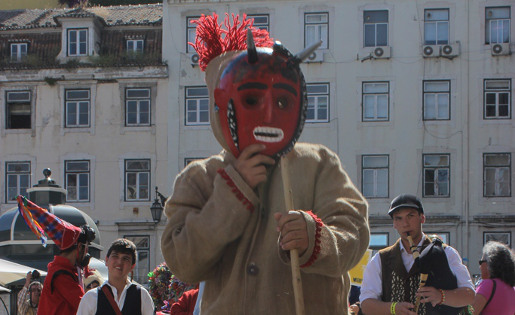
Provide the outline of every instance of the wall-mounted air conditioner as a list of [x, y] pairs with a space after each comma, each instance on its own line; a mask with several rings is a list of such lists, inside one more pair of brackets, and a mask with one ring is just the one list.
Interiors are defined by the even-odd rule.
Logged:
[[460, 53], [460, 47], [459, 43], [455, 43], [453, 44], [442, 45], [441, 48], [441, 56], [451, 58], [458, 56]]
[[386, 59], [390, 58], [391, 54], [391, 50], [390, 46], [379, 46], [381, 47], [376, 47], [372, 52], [372, 54], [373, 58], [380, 59]]
[[491, 54], [494, 56], [510, 55], [510, 47], [509, 43], [496, 43], [491, 45]]
[[440, 55], [440, 45], [425, 45], [422, 47], [422, 51], [423, 57], [427, 58], [434, 57], [439, 57]]
[[324, 54], [322, 51], [316, 50], [318, 51], [314, 51], [311, 55], [308, 56], [304, 62], [311, 63], [322, 63], [324, 60]]

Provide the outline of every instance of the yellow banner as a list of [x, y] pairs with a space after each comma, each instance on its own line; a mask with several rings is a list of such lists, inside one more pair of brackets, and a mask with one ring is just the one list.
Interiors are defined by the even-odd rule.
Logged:
[[372, 256], [372, 251], [371, 249], [367, 249], [367, 250], [364, 254], [361, 259], [356, 266], [349, 271], [351, 282], [352, 285], [361, 286], [363, 279], [364, 271]]

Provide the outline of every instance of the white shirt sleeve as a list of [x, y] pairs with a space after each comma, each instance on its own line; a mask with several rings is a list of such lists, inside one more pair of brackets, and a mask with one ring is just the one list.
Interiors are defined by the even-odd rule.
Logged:
[[81, 300], [78, 308], [77, 315], [95, 315], [97, 310], [98, 289], [96, 288], [91, 290], [90, 290], [83, 296]]
[[457, 279], [457, 284], [458, 288], [465, 287], [472, 288], [470, 289], [475, 290], [473, 283], [471, 279], [470, 274], [467, 268], [463, 263], [460, 255], [454, 248], [450, 246], [446, 246], [444, 251], [446, 255], [450, 269], [456, 275]]
[[370, 298], [373, 299], [381, 299], [382, 293], [382, 272], [381, 261], [379, 253], [376, 253], [371, 260], [367, 265], [364, 272], [363, 281], [361, 286], [360, 295], [359, 299], [361, 304], [365, 300]]
[[154, 314], [154, 310], [155, 308], [154, 303], [149, 293], [145, 288], [141, 287], [141, 311], [142, 315], [152, 315]]

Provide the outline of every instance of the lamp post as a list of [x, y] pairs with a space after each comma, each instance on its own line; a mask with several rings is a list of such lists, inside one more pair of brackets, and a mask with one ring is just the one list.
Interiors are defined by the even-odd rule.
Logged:
[[158, 187], [156, 185], [155, 189], [156, 195], [154, 202], [150, 208], [151, 214], [153, 219], [156, 224], [160, 222], [166, 199], [167, 198], [158, 191]]

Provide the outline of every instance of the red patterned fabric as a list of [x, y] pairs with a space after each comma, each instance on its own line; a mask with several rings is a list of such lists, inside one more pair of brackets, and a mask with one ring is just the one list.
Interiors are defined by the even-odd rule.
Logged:
[[251, 213], [254, 211], [254, 206], [244, 195], [238, 188], [233, 181], [229, 176], [224, 169], [220, 169], [216, 172], [218, 172], [226, 182], [229, 187], [231, 187], [232, 191], [235, 195], [247, 208]]
[[315, 240], [315, 244], [312, 255], [310, 257], [308, 261], [304, 264], [299, 267], [303, 268], [308, 267], [312, 265], [316, 260], [317, 259], [321, 249], [320, 245], [321, 243], [320, 236], [321, 238], [321, 230], [323, 225], [324, 225], [322, 220], [315, 215], [312, 211], [306, 211], [307, 215], [308, 214], [315, 220], [316, 224]]

